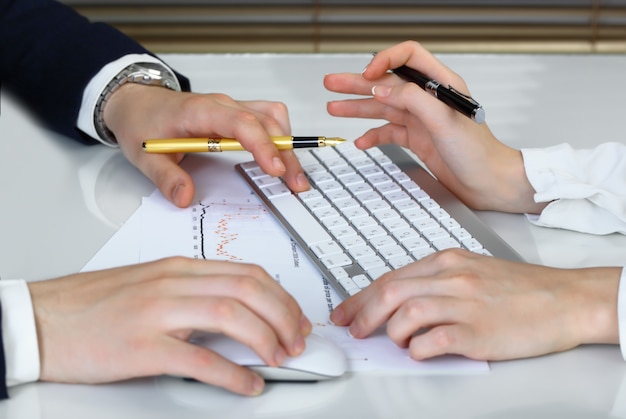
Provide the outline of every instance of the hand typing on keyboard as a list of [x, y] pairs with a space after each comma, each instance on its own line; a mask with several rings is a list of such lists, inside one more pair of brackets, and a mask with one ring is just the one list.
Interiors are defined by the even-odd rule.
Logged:
[[[489, 257], [458, 248], [442, 250], [385, 274], [338, 306], [330, 317], [334, 324], [348, 326], [353, 337], [364, 338], [385, 323], [389, 337], [400, 346], [409, 348], [410, 355], [417, 360], [445, 354], [459, 354], [478, 359], [495, 360], [528, 357], [569, 349], [584, 343], [619, 343], [617, 295], [622, 270], [619, 266], [581, 269], [558, 269], [506, 260], [487, 245], [495, 257]], [[572, 191], [574, 179], [590, 179], [594, 170], [603, 170], [603, 159], [610, 163], [614, 175], [605, 176], [595, 187], [604, 196], [610, 195], [615, 198], [607, 206], [576, 211], [574, 205], [559, 210], [559, 196], [550, 195], [551, 220], [541, 219], [543, 225], [575, 229], [595, 233], [626, 232], [626, 221], [616, 208], [625, 208], [626, 151], [619, 147], [608, 148], [601, 156], [594, 150], [595, 169], [590, 165], [578, 165], [581, 154], [571, 157], [567, 148], [546, 154], [524, 154], [498, 141], [485, 124], [479, 125], [445, 105], [414, 84], [405, 82], [387, 71], [405, 65], [468, 94], [466, 83], [416, 42], [405, 42], [378, 53], [362, 74], [332, 74], [325, 77], [324, 84], [331, 91], [365, 97], [328, 103], [328, 111], [334, 116], [386, 119], [388, 124], [368, 131], [354, 142], [359, 149], [392, 143], [410, 148], [425, 164], [441, 183], [472, 208], [521, 213], [541, 214], [548, 202], [534, 202], [539, 182], [531, 185], [529, 167], [545, 173], [562, 172], [566, 166], [572, 173], [564, 172], [567, 189]], [[550, 182], [557, 191], [561, 180], [555, 176]], [[595, 214], [593, 223], [585, 222], [588, 211]], [[598, 229], [597, 219], [608, 220]], [[592, 185], [580, 184], [580, 190], [586, 190]], [[619, 323], [626, 323], [626, 316], [622, 314]]]
[[386, 272], [403, 267], [438, 251], [451, 248], [461, 248], [487, 255], [497, 252], [510, 259], [519, 260], [518, 256], [459, 201], [422, 169], [415, 160], [398, 148], [372, 148], [365, 151], [357, 149], [350, 141], [331, 148], [298, 150], [297, 155], [311, 185], [311, 190], [293, 194], [280, 178], [271, 177], [262, 172], [257, 163], [251, 162], [238, 166], [241, 173], [327, 278], [345, 296], [354, 295]]

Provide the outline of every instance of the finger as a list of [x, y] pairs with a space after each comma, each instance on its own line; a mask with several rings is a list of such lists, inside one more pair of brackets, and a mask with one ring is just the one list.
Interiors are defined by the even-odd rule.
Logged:
[[300, 192], [308, 190], [310, 186], [299, 161], [295, 153], [291, 150], [284, 150], [279, 153], [286, 167], [286, 171], [283, 177], [283, 179], [291, 190], [295, 192]]
[[170, 295], [186, 296], [190, 295], [201, 296], [231, 298], [240, 302], [271, 326], [277, 335], [281, 343], [290, 355], [294, 356], [300, 354], [304, 348], [304, 342], [303, 337], [309, 334], [311, 330], [311, 325], [304, 315], [296, 300], [259, 266], [250, 264], [237, 264], [226, 262], [199, 263], [191, 259], [176, 258], [169, 261], [169, 265], [182, 265], [187, 272], [192, 265], [200, 268], [190, 274], [182, 274], [180, 270], [174, 270], [170, 267], [159, 272], [156, 262], [152, 268], [161, 280], [158, 287], [149, 284], [154, 291]]
[[265, 386], [262, 378], [249, 369], [235, 364], [225, 359], [218, 354], [202, 347], [174, 339], [170, 339], [164, 343], [158, 359], [147, 357], [154, 361], [162, 370], [156, 370], [150, 375], [166, 374], [192, 378], [202, 382], [221, 387], [239, 394], [252, 396], [260, 394]]
[[[350, 325], [350, 334], [358, 339], [367, 336], [391, 318], [412, 298], [428, 296], [447, 296], [454, 295], [456, 282], [445, 281], [439, 277], [441, 266], [438, 262], [442, 258], [431, 256], [384, 275], [367, 288], [341, 304], [336, 308], [331, 319], [339, 325]], [[395, 333], [397, 343], [401, 344], [409, 334], [398, 326]], [[415, 328], [430, 324], [431, 318], [417, 319]], [[412, 329], [411, 323], [401, 323], [402, 325]], [[452, 260], [449, 256], [443, 263]], [[400, 315], [398, 319], [404, 319]]]
[[224, 334], [244, 344], [252, 349], [269, 365], [276, 366], [282, 363], [287, 354], [279, 342], [276, 331], [260, 317], [235, 298], [219, 296], [215, 297], [202, 296], [171, 299], [155, 304], [156, 307], [152, 313], [153, 306], [147, 306], [147, 314], [159, 315], [159, 324], [164, 333], [177, 335], [177, 331], [184, 331], [199, 330], [207, 332]]
[[[345, 300], [335, 308], [331, 314], [330, 319], [333, 324], [340, 326], [350, 326], [350, 332], [354, 338], [359, 338], [364, 337], [387, 319], [380, 320], [384, 315], [375, 314], [384, 311], [393, 311], [394, 309], [381, 304], [382, 291], [391, 277], [386, 273], [365, 289]], [[365, 321], [361, 317], [366, 317], [364, 326], [356, 323]], [[376, 319], [370, 316], [375, 315]]]
[[407, 129], [406, 127], [392, 124], [387, 124], [383, 126], [369, 130], [355, 141], [355, 145], [360, 149], [364, 150], [375, 146], [387, 144], [395, 144], [404, 147], [409, 147], [409, 141]]
[[327, 90], [338, 93], [351, 94], [367, 96], [371, 96], [371, 89], [375, 84], [392, 86], [403, 83], [398, 77], [383, 72], [379, 76], [374, 79], [365, 79], [361, 74], [347, 73], [327, 74], [323, 80], [323, 85]]
[[341, 117], [361, 118], [372, 119], [383, 119], [398, 124], [404, 124], [409, 116], [405, 109], [400, 109], [372, 98], [366, 99], [353, 99], [327, 102], [327, 110], [331, 115]]
[[[291, 135], [291, 130], [288, 117], [287, 109], [282, 103], [274, 102], [258, 103], [260, 102], [242, 102], [247, 110], [254, 112], [255, 120], [256, 124], [251, 123], [248, 125], [243, 124], [235, 127], [234, 135], [245, 148], [252, 153], [255, 159], [263, 171], [273, 176], [284, 176], [287, 170], [287, 164], [283, 160], [284, 155], [281, 155], [274, 144], [271, 140], [271, 136]], [[290, 159], [289, 162], [292, 166], [290, 169], [290, 174], [298, 171], [302, 172], [299, 162], [295, 159]]]
[[445, 85], [451, 84], [461, 91], [467, 90], [464, 82], [459, 76], [441, 62], [429, 51], [420, 44], [414, 41], [407, 41], [377, 53], [362, 74], [365, 79], [371, 80], [375, 80], [387, 71], [401, 66], [406, 65], [419, 71], [429, 78], [434, 79]]
[[[417, 361], [448, 354], [457, 355], [461, 355], [472, 359], [483, 360], [497, 360], [492, 356], [492, 352], [486, 349], [487, 344], [483, 341], [479, 343], [468, 324], [445, 324], [433, 328], [421, 334], [414, 336], [409, 344], [409, 356]], [[493, 353], [502, 353], [501, 349], [497, 348]], [[486, 347], [481, 350], [481, 346]]]
[[159, 285], [159, 292], [182, 297], [196, 296], [206, 298], [222, 298], [235, 300], [253, 312], [258, 317], [271, 326], [275, 331], [282, 343], [287, 343], [289, 347], [297, 336], [303, 334], [302, 326], [300, 322], [303, 314], [295, 299], [279, 287], [278, 289], [263, 284], [251, 277], [228, 275], [217, 275], [210, 278], [176, 278]]
[[455, 119], [462, 123], [461, 114], [450, 107], [413, 83], [406, 83], [395, 87], [381, 86], [377, 86], [373, 88], [374, 98], [378, 101], [397, 110], [406, 111], [413, 117], [421, 121], [427, 128], [430, 132], [438, 132], [455, 125], [450, 122]]
[[280, 102], [262, 101], [241, 101], [240, 103], [249, 108], [259, 113], [270, 117], [269, 121], [277, 121], [279, 128], [277, 131], [275, 124], [265, 127], [271, 135], [287, 135], [291, 133], [291, 129], [287, 106]]
[[[292, 133], [290, 123], [286, 106], [279, 102], [255, 101], [245, 101], [241, 103], [250, 108], [270, 117], [270, 119], [260, 118], [261, 123], [265, 123], [265, 121], [277, 121], [280, 127], [277, 131], [275, 124], [270, 124], [264, 128], [273, 136], [278, 136]], [[285, 167], [285, 172], [283, 177], [289, 188], [295, 192], [307, 191], [310, 187], [300, 163], [293, 151], [289, 150], [281, 150], [279, 155]]]
[[[221, 137], [236, 138], [246, 150], [250, 151], [263, 170], [273, 176], [282, 176], [285, 171], [285, 165], [281, 160], [277, 149], [270, 139], [270, 135], [285, 135], [283, 128], [288, 128], [284, 121], [286, 117], [281, 117], [280, 121], [262, 112], [257, 111], [258, 103], [252, 102], [252, 107], [244, 106], [243, 102], [238, 102], [226, 95], [220, 94], [209, 95], [192, 97], [187, 104], [188, 109], [202, 109], [202, 112], [195, 112], [188, 122], [185, 131], [191, 136], [197, 136], [216, 135]], [[273, 103], [273, 107], [280, 108], [279, 104]]]
[[138, 158], [133, 164], [147, 177], [154, 183], [162, 194], [171, 202], [179, 208], [185, 208], [189, 206], [193, 199], [195, 191], [193, 180], [189, 174], [179, 166], [178, 161], [182, 157], [178, 155], [147, 155]]
[[411, 337], [428, 329], [445, 324], [457, 324], [464, 321], [467, 317], [467, 310], [463, 309], [464, 303], [458, 299], [444, 296], [422, 294], [417, 288], [415, 291], [407, 296], [396, 311], [388, 319], [386, 328], [389, 338], [400, 347], [406, 347], [410, 341]]
[[448, 354], [465, 355], [466, 351], [464, 348], [465, 342], [468, 341], [465, 326], [455, 324], [453, 325], [441, 325], [433, 328], [421, 334], [412, 337], [409, 346], [409, 356], [418, 361]]

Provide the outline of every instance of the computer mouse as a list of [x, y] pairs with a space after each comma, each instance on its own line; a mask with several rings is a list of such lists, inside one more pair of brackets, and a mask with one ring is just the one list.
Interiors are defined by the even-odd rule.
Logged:
[[218, 353], [225, 358], [235, 363], [252, 369], [268, 381], [316, 381], [333, 379], [342, 376], [348, 368], [347, 358], [343, 351], [333, 342], [316, 334], [310, 334], [306, 339], [306, 347], [303, 353], [296, 357], [287, 357], [283, 364], [277, 367], [268, 366], [253, 350], [244, 344], [222, 334], [202, 333], [192, 338], [190, 342], [210, 349]]

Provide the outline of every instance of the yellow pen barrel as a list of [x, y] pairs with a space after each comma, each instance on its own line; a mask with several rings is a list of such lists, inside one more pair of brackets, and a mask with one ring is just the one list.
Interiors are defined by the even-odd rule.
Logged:
[[[143, 147], [146, 152], [153, 153], [184, 153], [207, 152], [236, 151], [245, 150], [241, 144], [236, 139], [224, 138], [220, 139], [198, 138], [191, 138], [187, 139], [155, 139], [147, 140], [143, 143]], [[293, 148], [292, 140], [292, 136], [280, 136], [271, 138], [277, 149], [282, 150]]]
[[221, 151], [219, 148], [219, 144], [211, 144], [212, 140], [214, 142], [216, 141], [207, 138], [201, 139], [178, 139], [174, 140], [170, 139], [156, 139], [148, 140], [143, 143], [143, 147], [146, 152], [153, 153], [191, 153], [198, 152]]
[[[215, 142], [215, 146], [220, 148], [220, 150], [210, 150], [213, 151], [234, 151], [245, 150], [241, 145], [236, 139], [226, 139], [212, 140]], [[281, 150], [292, 149], [293, 147], [292, 141], [293, 137], [291, 136], [280, 136], [276, 137], [271, 137], [272, 141], [277, 149]]]

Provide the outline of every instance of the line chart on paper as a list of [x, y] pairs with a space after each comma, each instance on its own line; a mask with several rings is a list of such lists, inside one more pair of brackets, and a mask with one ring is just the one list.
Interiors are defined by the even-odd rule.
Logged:
[[224, 199], [205, 201], [200, 202], [190, 208], [193, 242], [193, 249], [195, 258], [240, 262], [257, 263], [271, 270], [274, 265], [282, 267], [300, 268], [301, 262], [301, 253], [296, 244], [277, 222], [258, 198], [251, 194], [249, 198], [232, 200]]

